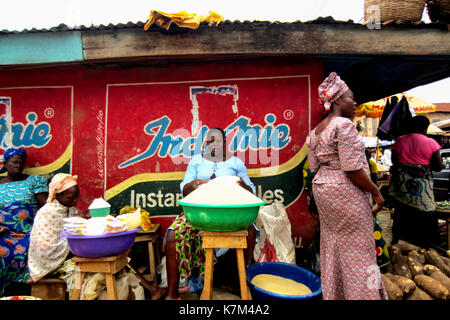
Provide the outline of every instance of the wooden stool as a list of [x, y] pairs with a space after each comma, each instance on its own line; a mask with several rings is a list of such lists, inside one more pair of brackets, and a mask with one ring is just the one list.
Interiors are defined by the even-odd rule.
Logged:
[[[134, 243], [148, 241], [148, 247], [149, 265], [150, 273], [147, 279], [147, 275], [143, 275], [146, 279], [156, 285], [157, 283], [156, 260], [158, 260], [158, 264], [160, 261], [159, 251], [157, 245], [159, 238], [159, 234], [160, 224], [154, 224], [152, 228], [148, 231], [139, 231], [136, 236]], [[154, 257], [156, 252], [157, 259]]]
[[79, 267], [80, 275], [79, 287], [78, 288], [76, 278], [75, 287], [70, 297], [70, 300], [79, 300], [81, 295], [81, 287], [87, 272], [101, 273], [105, 273], [107, 293], [109, 300], [117, 300], [117, 294], [115, 282], [115, 274], [122, 270], [128, 263], [128, 256], [129, 250], [119, 255], [102, 258], [92, 258], [73, 257], [72, 260]]
[[65, 300], [66, 284], [64, 280], [56, 278], [43, 278], [38, 281], [31, 284], [31, 296], [37, 297], [43, 300]]
[[215, 232], [201, 231], [200, 234], [202, 237], [202, 247], [206, 249], [206, 259], [205, 270], [204, 287], [200, 299], [203, 300], [211, 300], [212, 296], [213, 282], [213, 262], [214, 248], [235, 248], [236, 250], [241, 296], [241, 300], [251, 300], [250, 294], [247, 287], [246, 280], [245, 266], [243, 249], [247, 248], [247, 240], [246, 238], [248, 233], [247, 229], [242, 231], [232, 232]]

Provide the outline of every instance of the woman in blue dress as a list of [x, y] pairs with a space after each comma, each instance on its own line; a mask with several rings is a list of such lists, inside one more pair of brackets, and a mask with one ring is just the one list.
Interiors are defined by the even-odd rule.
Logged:
[[29, 276], [28, 269], [26, 268], [29, 239], [35, 214], [40, 207], [45, 204], [48, 194], [48, 190], [47, 181], [44, 177], [36, 175], [27, 175], [23, 173], [27, 156], [26, 151], [22, 148], [17, 149], [11, 148], [6, 150], [3, 157], [4, 161], [4, 166], [0, 171], [0, 173], [8, 172], [6, 176], [0, 179], [0, 295], [2, 297], [5, 287], [13, 282], [25, 282], [29, 280]]
[[[206, 141], [206, 150], [200, 155], [195, 155], [189, 163], [184, 179], [180, 185], [183, 196], [186, 196], [206, 182], [220, 176], [239, 176], [238, 185], [255, 194], [255, 187], [248, 176], [245, 164], [236, 156], [232, 156], [226, 152], [225, 134], [223, 130], [218, 128], [209, 129]], [[205, 265], [205, 250], [201, 245], [201, 238], [198, 230], [191, 226], [185, 217], [183, 212], [176, 217], [172, 225], [168, 228], [165, 247], [168, 287], [166, 299], [179, 299], [178, 287], [180, 278], [183, 279], [190, 277], [194, 269], [199, 269], [199, 277], [203, 277]], [[248, 247], [245, 253], [246, 262], [249, 259], [254, 247], [257, 231], [253, 225], [249, 227]]]

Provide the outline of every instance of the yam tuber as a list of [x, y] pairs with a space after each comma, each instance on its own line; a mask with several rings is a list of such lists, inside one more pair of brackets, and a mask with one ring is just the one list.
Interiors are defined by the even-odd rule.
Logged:
[[436, 271], [440, 271], [441, 270], [437, 267], [433, 265], [429, 264], [425, 264], [423, 268], [423, 271], [425, 275], [432, 276], [430, 275]]
[[411, 250], [408, 254], [407, 260], [407, 264], [410, 270], [413, 277], [419, 274], [423, 274], [423, 264], [421, 263], [419, 253], [415, 250]]
[[425, 265], [426, 263], [426, 258], [425, 253], [418, 252], [418, 254], [419, 260], [422, 265]]
[[431, 248], [427, 251], [426, 255], [428, 263], [437, 266], [446, 276], [450, 277], [450, 267], [448, 266], [437, 252], [437, 251]]
[[385, 285], [386, 291], [388, 295], [389, 300], [402, 300], [403, 296], [403, 293], [401, 289], [384, 274], [382, 274], [382, 278]]
[[403, 240], [399, 240], [396, 245], [396, 247], [397, 245], [402, 252], [403, 253], [407, 253], [410, 251], [414, 250], [419, 251], [420, 249], [421, 248]]
[[403, 276], [407, 278], [412, 279], [412, 275], [407, 263], [407, 259], [406, 257], [402, 255], [400, 248], [396, 245], [392, 245], [390, 248], [390, 252], [391, 262], [393, 266], [394, 272], [395, 274]]
[[422, 274], [414, 277], [414, 280], [419, 287], [420, 287], [429, 294], [435, 298], [440, 299], [446, 300], [450, 298], [450, 294], [447, 288], [437, 280], [429, 276]]
[[412, 293], [416, 288], [416, 285], [414, 281], [408, 278], [399, 275], [387, 273], [383, 274], [401, 289], [404, 295], [408, 295]]
[[449, 291], [450, 293], [450, 279], [435, 266], [431, 265], [425, 265], [423, 269], [424, 273], [425, 274], [437, 280], [446, 287]]
[[427, 293], [418, 287], [416, 287], [416, 288], [410, 295], [406, 297], [406, 300], [434, 300], [434, 298], [432, 297]]
[[441, 258], [444, 262], [445, 263], [450, 267], [450, 258], [444, 256], [440, 256]]

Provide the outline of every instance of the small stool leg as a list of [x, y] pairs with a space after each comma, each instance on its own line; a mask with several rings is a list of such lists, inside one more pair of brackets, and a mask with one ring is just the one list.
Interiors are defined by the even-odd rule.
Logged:
[[85, 274], [84, 272], [80, 272], [79, 275], [79, 280], [75, 278], [77, 278], [77, 273], [75, 273], [74, 278], [75, 283], [75, 287], [72, 291], [71, 296], [70, 294], [69, 300], [80, 300], [81, 294], [81, 290], [83, 282], [84, 282]]
[[210, 300], [212, 299], [213, 279], [213, 257], [214, 251], [213, 253], [214, 248], [207, 248], [206, 251], [205, 275], [204, 280], [204, 287], [201, 295], [200, 300]]
[[154, 286], [158, 285], [157, 284], [156, 267], [155, 257], [154, 254], [154, 245], [150, 240], [148, 243], [149, 260], [150, 272], [150, 282], [151, 280]]
[[117, 300], [117, 294], [115, 280], [115, 275], [110, 273], [106, 273], [105, 275], [106, 281], [106, 285], [108, 297], [108, 300]]
[[240, 285], [241, 299], [244, 300], [250, 300], [250, 298], [248, 294], [248, 290], [246, 282], [245, 264], [244, 260], [244, 256], [243, 249], [237, 247], [236, 251], [238, 268], [239, 279]]

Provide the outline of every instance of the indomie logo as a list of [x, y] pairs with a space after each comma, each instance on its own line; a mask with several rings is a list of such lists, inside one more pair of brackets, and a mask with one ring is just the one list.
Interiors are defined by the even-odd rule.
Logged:
[[[159, 157], [163, 158], [168, 155], [173, 158], [181, 156], [189, 158], [202, 152], [202, 146], [209, 128], [205, 125], [200, 127], [196, 136], [184, 138], [188, 134], [186, 129], [179, 129], [175, 132], [186, 132], [183, 136], [167, 133], [171, 120], [166, 115], [145, 125], [144, 132], [153, 138], [147, 149], [142, 153], [120, 164], [118, 168], [124, 168], [144, 160], [153, 157], [157, 152]], [[275, 126], [276, 116], [270, 113], [265, 116], [266, 123], [264, 127], [258, 124], [250, 125], [250, 119], [246, 117], [242, 116], [237, 119], [224, 130], [227, 135], [234, 132], [234, 135], [229, 146], [229, 152], [252, 150], [269, 149], [277, 151], [284, 148], [291, 140], [289, 125], [281, 123]]]
[[9, 124], [5, 115], [0, 117], [0, 148], [19, 147], [35, 147], [39, 148], [48, 144], [52, 137], [50, 133], [52, 127], [46, 122], [37, 123], [37, 113], [31, 112], [26, 115], [27, 122], [25, 125], [21, 123], [15, 123]]

